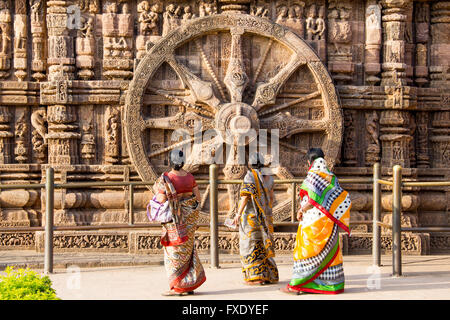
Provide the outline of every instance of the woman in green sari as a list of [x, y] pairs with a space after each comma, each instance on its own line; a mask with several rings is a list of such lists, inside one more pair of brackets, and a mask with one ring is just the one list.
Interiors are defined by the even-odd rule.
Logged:
[[273, 219], [271, 215], [271, 211], [273, 196], [273, 179], [269, 176], [263, 176], [261, 170], [264, 166], [261, 156], [257, 154], [250, 159], [249, 169], [244, 179], [240, 193], [241, 199], [237, 214], [235, 218], [235, 223], [239, 225], [240, 245], [240, 252], [243, 274], [245, 283], [249, 285], [260, 285], [278, 282], [279, 279], [277, 266], [273, 258], [275, 256], [273, 236]]

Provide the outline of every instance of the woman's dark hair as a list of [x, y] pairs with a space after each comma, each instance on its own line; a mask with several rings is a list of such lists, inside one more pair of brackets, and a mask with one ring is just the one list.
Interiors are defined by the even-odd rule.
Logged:
[[254, 169], [260, 169], [264, 167], [264, 161], [262, 157], [259, 153], [253, 153], [255, 154], [251, 154], [249, 158], [249, 166]]
[[182, 150], [172, 150], [170, 153], [169, 163], [170, 163], [171, 168], [177, 171], [179, 171], [184, 165], [185, 164], [184, 159], [184, 154]]
[[321, 148], [310, 148], [307, 154], [307, 158], [311, 164], [318, 158], [324, 158], [324, 153]]

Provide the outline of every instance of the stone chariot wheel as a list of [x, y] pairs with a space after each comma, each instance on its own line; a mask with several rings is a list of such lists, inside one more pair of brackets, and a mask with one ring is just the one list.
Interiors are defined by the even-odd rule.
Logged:
[[[130, 84], [126, 99], [124, 124], [129, 155], [141, 179], [147, 181], [156, 179], [167, 168], [169, 151], [194, 141], [194, 126], [201, 120], [201, 130], [215, 129], [222, 134], [203, 141], [200, 148], [217, 151], [225, 144], [238, 145], [224, 133], [228, 131], [237, 136], [252, 129], [258, 132], [262, 129], [279, 129], [279, 152], [280, 166], [274, 172], [280, 179], [304, 176], [306, 172], [306, 152], [311, 147], [321, 147], [324, 151], [328, 162], [333, 166], [338, 156], [342, 138], [342, 113], [332, 81], [325, 67], [311, 48], [298, 36], [281, 26], [266, 19], [244, 14], [221, 14], [195, 19], [171, 32], [156, 43], [141, 60]], [[290, 201], [285, 193], [287, 186], [276, 195], [274, 212], [275, 220], [284, 220], [289, 217]], [[220, 196], [221, 212], [234, 209], [237, 202], [237, 187], [231, 185]], [[228, 162], [222, 167], [225, 178], [242, 178], [245, 173], [245, 166]], [[176, 129], [184, 129], [188, 137], [181, 141], [173, 141], [172, 134]], [[207, 165], [195, 166], [196, 176], [206, 178]], [[199, 154], [192, 152], [192, 158]]]

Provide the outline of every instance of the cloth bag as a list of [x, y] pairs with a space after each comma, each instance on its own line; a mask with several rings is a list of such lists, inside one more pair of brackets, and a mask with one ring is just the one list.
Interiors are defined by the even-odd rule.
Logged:
[[156, 196], [154, 196], [147, 206], [147, 214], [149, 221], [153, 222], [157, 222], [166, 223], [171, 221], [172, 219], [172, 213], [170, 209], [169, 202], [167, 201], [163, 203], [161, 203], [156, 200]]
[[[163, 227], [163, 234], [161, 238], [161, 244], [164, 246], [173, 246], [182, 244], [188, 240], [187, 229], [185, 224], [181, 216], [181, 209], [177, 194], [175, 189], [167, 174], [168, 173], [163, 173], [160, 178], [155, 184], [154, 189], [155, 193], [159, 190], [164, 190], [168, 200], [162, 204], [157, 201], [155, 197], [150, 202], [147, 207], [148, 209], [150, 206], [150, 210], [147, 209], [150, 221], [158, 221], [162, 223]], [[175, 211], [179, 214], [174, 214]]]

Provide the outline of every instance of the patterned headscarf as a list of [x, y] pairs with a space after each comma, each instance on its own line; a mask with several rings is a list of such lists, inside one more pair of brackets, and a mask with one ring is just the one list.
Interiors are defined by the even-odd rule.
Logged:
[[300, 197], [302, 198], [307, 195], [308, 202], [318, 209], [337, 224], [345, 231], [350, 233], [349, 226], [349, 222], [351, 205], [351, 201], [348, 192], [340, 187], [337, 177], [329, 170], [325, 159], [321, 158], [317, 158], [313, 162], [309, 170], [306, 178], [301, 186]]

